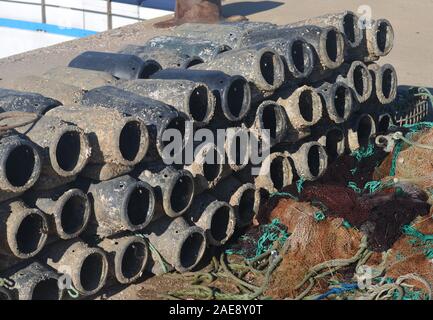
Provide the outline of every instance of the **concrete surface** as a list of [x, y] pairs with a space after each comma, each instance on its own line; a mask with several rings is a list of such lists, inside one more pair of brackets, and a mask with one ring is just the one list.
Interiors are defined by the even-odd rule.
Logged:
[[[433, 8], [433, 0], [305, 0], [301, 1], [289, 0], [261, 1], [257, 0], [228, 0], [224, 2], [223, 12], [226, 16], [233, 15], [244, 15], [254, 21], [266, 21], [281, 24], [289, 23], [325, 13], [342, 11], [348, 9], [356, 12], [361, 5], [367, 5], [371, 7], [372, 18], [384, 17], [390, 20], [394, 27], [396, 35], [394, 48], [390, 55], [380, 61], [392, 63], [396, 68], [398, 72], [400, 84], [433, 87], [433, 20], [432, 16]], [[169, 33], [170, 30], [155, 29], [152, 25], [156, 21], [160, 21], [167, 18], [160, 18], [131, 25], [92, 36], [13, 56], [0, 60], [0, 79], [19, 77], [32, 74], [39, 74], [53, 67], [65, 65], [75, 56], [84, 50], [115, 51], [127, 44], [139, 44], [156, 35]]]

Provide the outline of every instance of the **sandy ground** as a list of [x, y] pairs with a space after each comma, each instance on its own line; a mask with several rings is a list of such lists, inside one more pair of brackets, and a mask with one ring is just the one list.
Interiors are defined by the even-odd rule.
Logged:
[[[433, 56], [433, 20], [431, 16], [433, 9], [433, 0], [377, 0], [373, 1], [361, 0], [303, 0], [301, 6], [299, 1], [289, 0], [263, 1], [255, 0], [226, 0], [223, 8], [225, 16], [234, 15], [244, 15], [254, 21], [266, 21], [283, 24], [295, 21], [329, 12], [336, 12], [349, 9], [356, 12], [361, 5], [367, 5], [371, 7], [372, 18], [384, 17], [390, 20], [394, 27], [396, 35], [394, 50], [382, 61], [392, 63], [398, 71], [400, 84], [433, 87], [433, 64], [431, 60]], [[32, 74], [39, 74], [53, 67], [65, 65], [75, 56], [84, 50], [115, 51], [127, 44], [139, 44], [156, 35], [170, 32], [170, 30], [156, 29], [152, 27], [155, 20], [139, 23], [86, 38], [72, 41], [6, 58], [0, 60], [0, 79], [19, 77]]]

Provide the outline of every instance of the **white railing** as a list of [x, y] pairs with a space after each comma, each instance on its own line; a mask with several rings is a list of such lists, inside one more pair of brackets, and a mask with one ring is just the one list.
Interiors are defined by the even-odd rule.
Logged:
[[103, 31], [139, 21], [160, 17], [171, 13], [170, 8], [174, 7], [174, 0], [148, 0], [140, 1], [140, 5], [134, 4], [123, 3], [111, 0], [0, 0], [0, 18], [40, 23], [45, 23], [67, 28], [74, 28], [95, 31]]

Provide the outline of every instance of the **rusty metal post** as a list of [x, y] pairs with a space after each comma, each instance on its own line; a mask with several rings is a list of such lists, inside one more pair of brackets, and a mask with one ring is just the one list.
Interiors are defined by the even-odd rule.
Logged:
[[170, 27], [181, 24], [190, 22], [203, 23], [216, 23], [220, 21], [222, 17], [221, 10], [221, 0], [177, 0], [176, 2], [175, 13], [174, 17], [168, 20], [160, 22], [155, 24], [155, 27], [161, 28], [165, 28]]

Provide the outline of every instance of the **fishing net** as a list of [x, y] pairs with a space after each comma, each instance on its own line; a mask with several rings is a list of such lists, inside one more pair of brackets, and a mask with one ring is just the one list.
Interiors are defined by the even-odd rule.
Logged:
[[249, 230], [239, 238], [237, 242], [228, 249], [226, 251], [227, 254], [235, 254], [243, 256], [245, 259], [250, 260], [259, 256], [270, 250], [274, 245], [276, 241], [282, 246], [289, 236], [286, 225], [282, 224], [278, 218], [276, 218], [269, 224], [265, 224]]
[[375, 179], [384, 179], [388, 175], [396, 178], [400, 181], [411, 183], [417, 185], [427, 192], [431, 199], [433, 199], [433, 122], [427, 122], [404, 126], [411, 131], [404, 137], [405, 141], [397, 141], [392, 152], [380, 166], [376, 172]]
[[[360, 232], [352, 228], [347, 228], [343, 226], [343, 219], [330, 217], [319, 221], [314, 217], [319, 208], [312, 206], [305, 202], [297, 202], [291, 199], [282, 199], [272, 213], [272, 218], [279, 217], [288, 224], [288, 230], [291, 234], [286, 244], [287, 250], [279, 268], [275, 270], [273, 276], [270, 288], [266, 293], [275, 298], [296, 297], [305, 289], [296, 287], [303, 279], [311, 267], [323, 262], [334, 259], [346, 259], [352, 257], [358, 250], [362, 236]], [[342, 281], [347, 277], [343, 272], [336, 276]], [[319, 281], [318, 286], [315, 290], [320, 290], [322, 284], [325, 288], [327, 283]]]

